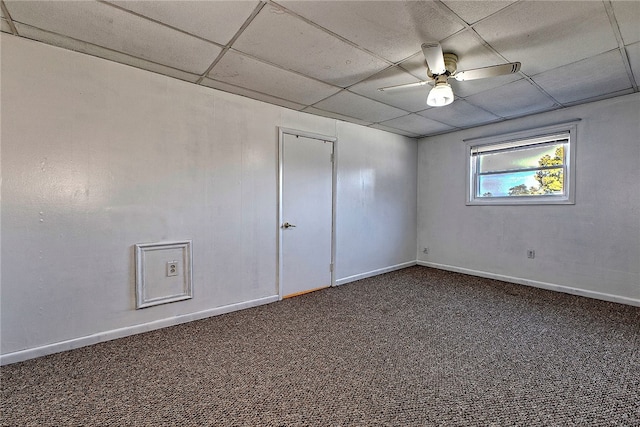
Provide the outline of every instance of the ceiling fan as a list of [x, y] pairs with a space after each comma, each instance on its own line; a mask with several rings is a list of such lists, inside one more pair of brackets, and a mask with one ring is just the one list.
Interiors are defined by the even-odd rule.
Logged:
[[521, 62], [516, 62], [462, 71], [457, 71], [457, 66], [458, 56], [452, 53], [443, 53], [442, 48], [438, 41], [423, 43], [421, 47], [427, 64], [427, 76], [432, 80], [386, 87], [377, 89], [384, 92], [430, 84], [434, 85], [427, 97], [427, 105], [435, 107], [439, 107], [447, 105], [453, 102], [454, 98], [453, 90], [448, 82], [449, 77], [459, 81], [473, 80], [510, 74], [518, 72], [521, 66]]

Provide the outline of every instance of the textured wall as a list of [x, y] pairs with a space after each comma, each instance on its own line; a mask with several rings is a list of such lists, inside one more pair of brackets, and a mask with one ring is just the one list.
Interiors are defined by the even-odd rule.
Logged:
[[[331, 119], [313, 116], [178, 81], [159, 75], [2, 34], [2, 121], [1, 125], [2, 184], [1, 352], [5, 354], [53, 345], [41, 353], [87, 343], [136, 331], [136, 325], [163, 326], [179, 317], [276, 295], [277, 185], [277, 126], [282, 126], [335, 136], [342, 125]], [[401, 159], [417, 151], [415, 140], [363, 128], [361, 134], [348, 125], [337, 152], [345, 152], [345, 164], [338, 164], [338, 178], [360, 174], [360, 168], [386, 179], [384, 186], [339, 188], [338, 202], [370, 196], [394, 205], [410, 202], [409, 210], [380, 211], [377, 204], [364, 204], [354, 211], [340, 209], [337, 224], [354, 222], [350, 215], [363, 216], [373, 225], [385, 222], [384, 241], [397, 240], [393, 245], [377, 247], [373, 260], [370, 251], [353, 251], [345, 243], [338, 243], [336, 265], [339, 271], [360, 274], [415, 260], [415, 188], [403, 186], [416, 180], [415, 167], [405, 168], [397, 160], [389, 167], [382, 160], [393, 158]], [[192, 238], [194, 299], [140, 310], [135, 310], [133, 244]], [[343, 227], [337, 232], [349, 234], [348, 244], [365, 249], [376, 243], [375, 229], [362, 224], [357, 233]], [[339, 266], [352, 262], [356, 269]]]
[[[640, 302], [640, 133], [640, 94], [625, 96], [459, 132], [424, 139], [419, 142], [418, 189], [418, 260], [481, 273], [489, 273], [576, 289], [597, 297], [602, 294]], [[579, 118], [576, 152], [576, 204], [556, 206], [465, 206], [465, 139], [493, 135], [567, 121]], [[526, 249], [535, 249], [536, 259], [527, 259]], [[429, 247], [429, 255], [422, 254], [423, 247]]]

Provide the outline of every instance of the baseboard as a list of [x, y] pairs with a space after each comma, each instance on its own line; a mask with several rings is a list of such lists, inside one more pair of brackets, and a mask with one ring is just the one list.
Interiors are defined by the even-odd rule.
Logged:
[[[278, 301], [279, 295], [266, 297], [173, 317], [137, 325], [112, 330], [38, 347], [0, 355], [0, 366], [19, 362], [47, 355], [70, 350], [115, 339], [202, 319]], [[393, 271], [417, 265], [455, 272], [529, 286], [617, 303], [640, 307], [640, 299], [630, 298], [549, 283], [448, 265], [422, 261], [411, 261], [336, 280], [336, 285], [341, 285]]]
[[640, 307], [640, 299], [636, 299], [598, 292], [549, 283], [510, 276], [497, 274], [448, 265], [422, 261], [417, 261], [417, 265], [455, 272], [481, 277], [545, 289], [569, 294], [629, 305]]
[[371, 277], [393, 271], [409, 267], [416, 265], [416, 261], [411, 261], [409, 262], [403, 263], [379, 269], [355, 275], [350, 276], [336, 280], [335, 283], [336, 286]]
[[137, 325], [112, 330], [38, 347], [0, 355], [0, 365], [5, 365], [19, 362], [51, 354], [70, 350], [111, 340], [180, 324], [215, 316], [231, 312], [275, 302], [279, 300], [278, 295], [266, 297], [242, 302], [177, 316]]

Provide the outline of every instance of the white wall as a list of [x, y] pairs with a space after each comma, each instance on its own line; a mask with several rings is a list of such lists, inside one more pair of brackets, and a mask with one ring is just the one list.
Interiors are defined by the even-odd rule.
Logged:
[[[2, 34], [1, 163], [2, 183], [1, 227], [1, 342], [2, 364], [276, 300], [277, 193], [277, 126], [282, 126], [339, 137], [338, 150], [337, 240], [336, 265], [338, 282], [415, 262], [416, 166], [416, 140], [294, 111], [202, 87], [99, 59]], [[135, 311], [133, 244], [137, 243], [193, 239], [194, 299]]]
[[[420, 140], [418, 148], [418, 260], [420, 264], [429, 265], [610, 300], [640, 305], [640, 94], [633, 94], [570, 108]], [[576, 205], [519, 206], [465, 206], [465, 139], [527, 129], [579, 118], [576, 158]], [[535, 249], [536, 259], [527, 259], [526, 249]], [[429, 248], [429, 255], [421, 253], [424, 246]]]
[[341, 262], [336, 264], [337, 284], [345, 283], [389, 270], [388, 266], [401, 266], [405, 263], [415, 264], [417, 197], [417, 146], [406, 142], [406, 138], [396, 135], [390, 135], [349, 123], [339, 122], [338, 130], [339, 146], [338, 161], [342, 172], [338, 177], [337, 224], [337, 245], [336, 254]]

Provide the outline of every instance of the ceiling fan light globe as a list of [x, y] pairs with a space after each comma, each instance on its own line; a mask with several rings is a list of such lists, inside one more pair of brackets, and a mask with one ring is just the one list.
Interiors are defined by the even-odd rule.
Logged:
[[434, 107], [440, 107], [448, 105], [452, 103], [454, 99], [454, 95], [451, 86], [447, 83], [438, 83], [429, 93], [427, 99], [427, 105]]

